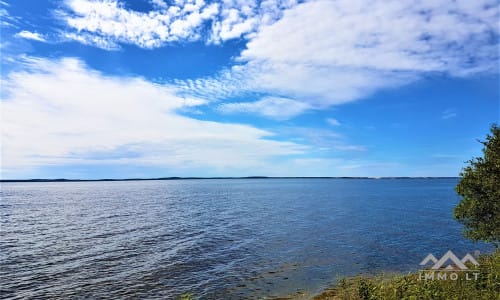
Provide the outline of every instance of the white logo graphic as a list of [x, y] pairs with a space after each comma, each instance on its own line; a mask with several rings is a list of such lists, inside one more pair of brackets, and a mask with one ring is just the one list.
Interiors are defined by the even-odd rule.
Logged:
[[[453, 252], [449, 250], [445, 255], [438, 260], [431, 254], [427, 255], [420, 263], [421, 266], [425, 266], [432, 262], [433, 264], [430, 268], [430, 270], [451, 271], [466, 271], [470, 269], [465, 264], [469, 262], [475, 266], [478, 266], [479, 264], [474, 258], [473, 256], [468, 253], [460, 260]], [[452, 262], [448, 264], [448, 262]]]

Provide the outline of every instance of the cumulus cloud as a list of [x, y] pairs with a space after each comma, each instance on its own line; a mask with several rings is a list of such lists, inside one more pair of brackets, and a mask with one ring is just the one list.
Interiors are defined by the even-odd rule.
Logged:
[[185, 169], [203, 167], [215, 170], [231, 171], [258, 166], [275, 157], [302, 154], [308, 147], [292, 142], [271, 140], [272, 132], [245, 125], [204, 121], [186, 117], [176, 113], [180, 109], [205, 105], [207, 101], [195, 98], [178, 97], [172, 87], [152, 83], [140, 78], [118, 78], [106, 76], [89, 69], [79, 60], [71, 58], [55, 60], [27, 58], [24, 63], [26, 70], [11, 72], [3, 81], [5, 99], [0, 103], [2, 114], [2, 171], [12, 176], [31, 168], [50, 165], [102, 163], [137, 165], [152, 165]]
[[202, 0], [196, 0], [176, 1], [170, 4], [161, 0], [151, 0], [154, 9], [148, 12], [140, 12], [125, 8], [122, 2], [115, 0], [66, 0], [64, 9], [58, 11], [59, 17], [65, 21], [68, 26], [79, 34], [91, 34], [114, 43], [116, 42], [132, 44], [145, 48], [152, 48], [159, 47], [168, 42], [203, 40], [209, 43], [219, 43], [227, 40], [241, 37], [255, 32], [262, 25], [269, 24], [278, 19], [284, 9], [294, 6], [297, 2], [290, 0], [277, 1], [273, 0], [255, 1], [228, 1], [208, 3]]
[[218, 11], [218, 4], [206, 4], [201, 0], [193, 1], [186, 3], [181, 7], [171, 6], [166, 9], [166, 4], [162, 6], [158, 0], [154, 3], [161, 8], [147, 13], [128, 10], [118, 1], [67, 0], [66, 3], [67, 9], [58, 12], [59, 17], [65, 20], [69, 27], [75, 29], [78, 33], [91, 34], [110, 41], [134, 44], [141, 47], [148, 48], [158, 47], [165, 42], [183, 40], [193, 40], [198, 39], [201, 24], [215, 15]]
[[162, 0], [151, 0], [151, 3], [157, 7], [161, 9], [168, 9], [168, 6], [166, 2]]
[[468, 1], [391, 1], [339, 0], [337, 1], [320, 1], [305, 3], [287, 11], [282, 19], [270, 26], [264, 27], [247, 45], [247, 49], [240, 55], [242, 60], [267, 60], [294, 65], [301, 64], [394, 71], [442, 71], [457, 74], [466, 70], [475, 71], [477, 67], [492, 68], [491, 61], [499, 56], [496, 47], [499, 42], [491, 37], [498, 36], [498, 10], [494, 0], [475, 1], [473, 5]]
[[270, 24], [260, 26], [258, 30], [250, 36], [245, 50], [239, 55], [236, 65], [214, 77], [191, 80], [184, 84], [183, 88], [196, 94], [224, 89], [224, 93], [217, 95], [221, 97], [255, 91], [300, 100], [313, 109], [320, 109], [364, 98], [380, 90], [398, 87], [416, 81], [429, 74], [441, 74], [458, 77], [497, 72], [499, 29], [497, 25], [499, 14], [495, 1], [486, 0], [476, 1], [391, 1], [340, 0], [307, 2], [286, 9], [280, 19]]
[[288, 110], [276, 110], [277, 101], [262, 101], [221, 105], [221, 112], [252, 112], [276, 119], [287, 119], [309, 109], [320, 109], [361, 99], [383, 89], [395, 88], [418, 80], [428, 74], [442, 74], [461, 77], [497, 71], [499, 27], [497, 23], [500, 16], [495, 0], [375, 1], [359, 0], [313, 1], [305, 2], [268, 0], [262, 1], [245, 1], [229, 0], [221, 2], [211, 2], [184, 0], [169, 2], [158, 0], [152, 1], [154, 9], [148, 12], [140, 12], [125, 8], [118, 0], [66, 0], [66, 8], [59, 13], [73, 32], [66, 33], [68, 38], [105, 49], [117, 49], [119, 43], [133, 44], [146, 48], [160, 47], [171, 41], [203, 40], [208, 43], [220, 43], [230, 39], [244, 37], [247, 41], [246, 47], [238, 56], [233, 66], [211, 77], [173, 81], [185, 94], [211, 99], [224, 99], [256, 92], [301, 101], [301, 106], [296, 103]]
[[33, 40], [41, 42], [45, 42], [46, 40], [44, 36], [36, 32], [32, 32], [24, 30], [16, 34], [16, 36], [21, 38]]
[[217, 43], [247, 35], [250, 37], [262, 27], [273, 23], [282, 17], [283, 11], [296, 5], [298, 1], [292, 0], [286, 0], [282, 1], [278, 0], [248, 1], [229, 0], [229, 1], [222, 1], [219, 17], [213, 21], [211, 33], [209, 37], [209, 41]]
[[252, 102], [247, 102], [227, 103], [219, 105], [219, 111], [226, 113], [248, 113], [255, 114], [274, 119], [282, 120], [287, 119], [302, 113], [310, 108], [306, 103], [286, 98], [272, 97], [266, 97], [258, 101]]

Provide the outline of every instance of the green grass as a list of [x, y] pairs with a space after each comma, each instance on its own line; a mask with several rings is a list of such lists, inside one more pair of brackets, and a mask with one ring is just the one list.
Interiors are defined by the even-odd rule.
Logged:
[[179, 298], [179, 300], [192, 300], [194, 299], [192, 294], [190, 293], [184, 293], [186, 294], [182, 294]]
[[470, 280], [466, 280], [464, 273], [460, 273], [458, 280], [421, 280], [419, 277], [419, 272], [405, 275], [380, 275], [371, 277], [359, 276], [341, 279], [334, 288], [326, 290], [320, 295], [316, 296], [314, 300], [355, 299], [369, 300], [380, 299], [386, 300], [406, 299], [410, 300], [431, 299], [436, 300], [443, 299], [455, 299], [460, 300], [464, 299], [479, 300], [500, 300], [500, 250], [490, 255], [482, 255], [478, 260], [480, 265], [477, 271], [479, 274], [477, 280], [474, 280], [474, 276], [470, 276]]

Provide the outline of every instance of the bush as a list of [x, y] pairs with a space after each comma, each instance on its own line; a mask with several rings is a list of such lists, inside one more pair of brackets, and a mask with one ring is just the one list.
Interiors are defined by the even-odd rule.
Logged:
[[479, 257], [478, 261], [480, 265], [478, 270], [479, 275], [477, 280], [465, 280], [465, 273], [461, 273], [458, 280], [420, 280], [418, 272], [405, 275], [382, 275], [371, 277], [364, 277], [360, 276], [341, 279], [336, 287], [326, 291], [313, 299], [318, 300], [343, 299], [347, 300], [368, 299], [372, 300], [379, 299], [383, 300], [402, 299], [412, 300], [423, 299], [435, 300], [440, 299], [460, 299], [483, 300], [499, 299], [500, 291], [500, 250], [490, 255], [483, 255]]

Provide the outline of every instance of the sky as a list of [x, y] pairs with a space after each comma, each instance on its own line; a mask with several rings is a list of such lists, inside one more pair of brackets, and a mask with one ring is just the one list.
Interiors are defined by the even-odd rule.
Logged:
[[54, 178], [117, 178], [195, 176], [458, 176], [466, 161], [481, 154], [482, 145], [477, 141], [484, 139], [491, 125], [500, 120], [499, 47], [499, 8], [496, 0], [407, 0], [258, 1], [160, 0], [0, 0], [1, 130], [1, 179]]

